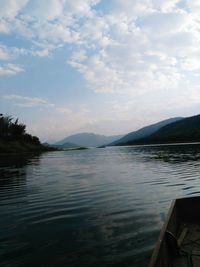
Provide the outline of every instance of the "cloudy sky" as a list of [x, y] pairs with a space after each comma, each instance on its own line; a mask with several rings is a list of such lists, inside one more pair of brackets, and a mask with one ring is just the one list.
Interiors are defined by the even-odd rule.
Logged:
[[200, 97], [200, 0], [194, 0], [61, 0], [0, 0], [0, 112], [17, 117], [26, 124], [30, 133], [37, 135], [43, 140], [56, 140], [77, 132], [92, 132], [109, 135], [126, 133], [148, 124], [171, 117], [195, 115], [199, 113]]

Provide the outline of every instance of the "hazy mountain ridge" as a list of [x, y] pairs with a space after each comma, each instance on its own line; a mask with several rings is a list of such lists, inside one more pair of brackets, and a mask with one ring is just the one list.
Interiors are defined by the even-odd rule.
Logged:
[[72, 149], [70, 148], [79, 148], [80, 146], [76, 144], [68, 142], [67, 142], [63, 144], [58, 145], [60, 144], [56, 144], [50, 145], [57, 148], [69, 149], [68, 148]]
[[71, 143], [78, 146], [91, 147], [96, 147], [106, 145], [119, 139], [124, 135], [122, 135], [108, 136], [95, 134], [93, 133], [80, 133], [78, 134], [72, 135], [65, 138], [55, 143], [54, 145], [62, 146], [66, 143]]
[[196, 142], [200, 142], [200, 115], [194, 115], [196, 116], [189, 117], [169, 124], [163, 127], [151, 135], [147, 137], [132, 141], [128, 142], [127, 145], [138, 144], [150, 144], [169, 143]]
[[176, 118], [172, 118], [161, 121], [157, 123], [146, 126], [136, 131], [132, 132], [129, 133], [121, 138], [122, 139], [117, 140], [110, 144], [111, 146], [114, 145], [125, 145], [129, 144], [129, 143], [139, 139], [144, 138], [148, 136], [149, 136], [157, 131], [162, 128], [162, 127], [174, 122], [179, 121], [183, 119], [182, 117], [174, 117]]

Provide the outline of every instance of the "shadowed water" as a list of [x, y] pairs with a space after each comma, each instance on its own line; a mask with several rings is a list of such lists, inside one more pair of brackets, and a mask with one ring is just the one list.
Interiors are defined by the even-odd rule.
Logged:
[[161, 227], [172, 199], [185, 196], [200, 195], [200, 145], [191, 145], [120, 147], [66, 152], [53, 152], [40, 155], [0, 155], [0, 267], [39, 267], [68, 266], [72, 267], [101, 266], [147, 266]]

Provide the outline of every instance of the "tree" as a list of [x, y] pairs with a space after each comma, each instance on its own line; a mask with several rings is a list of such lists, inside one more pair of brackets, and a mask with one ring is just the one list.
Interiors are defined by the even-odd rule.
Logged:
[[26, 125], [22, 123], [19, 123], [18, 119], [16, 119], [13, 123], [13, 118], [10, 116], [3, 116], [3, 114], [0, 114], [0, 139], [7, 140], [13, 140], [11, 141], [19, 140], [17, 141], [21, 140], [27, 143], [36, 144], [34, 145], [39, 145], [41, 144], [39, 138], [35, 136], [29, 135], [31, 134], [26, 133]]
[[6, 116], [4, 117], [1, 113], [0, 120], [0, 137], [3, 138], [8, 138], [9, 134], [9, 128], [12, 123], [13, 118], [10, 116]]
[[9, 128], [9, 132], [12, 139], [18, 139], [23, 136], [26, 132], [26, 125], [22, 124], [23, 123], [18, 124], [18, 118], [15, 122], [15, 123], [10, 124]]

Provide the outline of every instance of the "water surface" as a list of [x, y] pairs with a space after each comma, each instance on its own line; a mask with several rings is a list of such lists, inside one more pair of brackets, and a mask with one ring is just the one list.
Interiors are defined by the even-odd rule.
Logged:
[[47, 267], [68, 266], [72, 267], [101, 266], [147, 266], [151, 254], [172, 199], [185, 196], [200, 195], [200, 145], [154, 146], [122, 147], [95, 149], [65, 152], [53, 152], [40, 155], [0, 155], [0, 267]]

